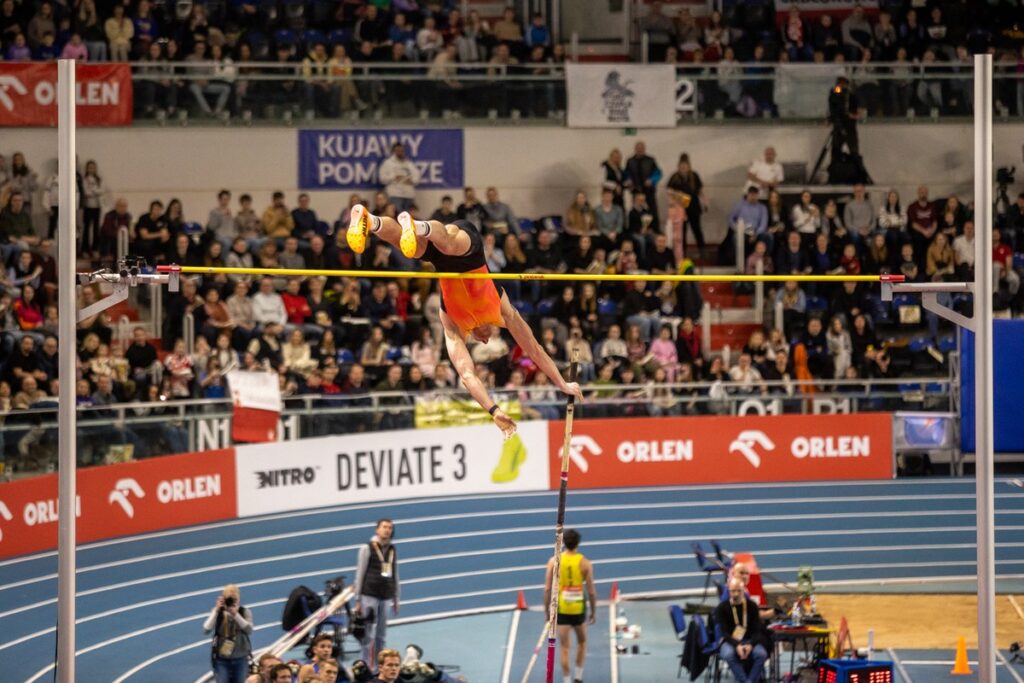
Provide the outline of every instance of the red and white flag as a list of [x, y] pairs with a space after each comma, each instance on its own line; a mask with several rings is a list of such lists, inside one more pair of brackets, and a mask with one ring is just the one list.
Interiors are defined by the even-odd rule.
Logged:
[[234, 409], [232, 424], [232, 438], [234, 442], [259, 443], [277, 441], [278, 423], [282, 406], [278, 376], [273, 373], [234, 370], [228, 373], [227, 377], [231, 393]]

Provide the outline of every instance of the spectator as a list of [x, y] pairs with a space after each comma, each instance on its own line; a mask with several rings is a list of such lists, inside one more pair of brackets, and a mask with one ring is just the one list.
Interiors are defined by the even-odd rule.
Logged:
[[406, 157], [405, 146], [401, 143], [395, 143], [392, 148], [392, 155], [381, 164], [379, 170], [379, 179], [384, 185], [385, 192], [398, 213], [409, 210], [415, 201], [415, 189], [420, 180], [420, 175], [414, 163]]
[[459, 218], [454, 209], [453, 200], [449, 194], [442, 197], [440, 206], [430, 215], [430, 220], [435, 220], [445, 225], [452, 223]]
[[940, 232], [935, 235], [934, 241], [927, 250], [925, 273], [932, 282], [950, 281], [954, 275], [956, 267], [954, 253], [945, 233]]
[[765, 241], [770, 250], [772, 246], [772, 235], [767, 231], [768, 223], [768, 217], [765, 205], [758, 201], [758, 190], [756, 186], [752, 185], [747, 188], [744, 199], [740, 200], [734, 207], [729, 216], [728, 223], [737, 245], [743, 244], [744, 239], [751, 241], [759, 239]]
[[964, 234], [955, 238], [953, 243], [954, 259], [958, 279], [962, 281], [973, 281], [974, 277], [975, 247], [975, 233], [973, 221], [969, 220], [964, 223]]
[[101, 210], [105, 189], [101, 178], [98, 173], [98, 165], [93, 159], [86, 162], [82, 191], [83, 221], [80, 248], [83, 254], [91, 254], [94, 258], [98, 257], [98, 250]]
[[496, 187], [488, 187], [486, 191], [486, 201], [483, 205], [484, 214], [483, 225], [485, 232], [496, 232], [503, 235], [512, 232], [519, 234], [518, 220], [508, 203], [501, 202]]
[[235, 217], [240, 236], [244, 237], [246, 240], [256, 246], [265, 238], [262, 224], [259, 217], [252, 208], [252, 197], [248, 194], [242, 194], [239, 198], [240, 207]]
[[[244, 683], [276, 683], [275, 677], [272, 674], [279, 665], [282, 665], [281, 658], [268, 652], [260, 656], [257, 663], [257, 671], [246, 679]], [[288, 679], [286, 683], [292, 683], [291, 671], [288, 669]]]
[[132, 343], [125, 352], [125, 357], [128, 361], [130, 377], [139, 388], [144, 387], [148, 385], [159, 364], [157, 349], [149, 342], [144, 328], [136, 327], [133, 331], [133, 339]]
[[761, 374], [757, 368], [753, 365], [751, 355], [745, 351], [739, 355], [738, 364], [729, 370], [729, 378], [737, 390], [741, 393], [746, 393], [751, 394], [757, 392], [763, 394], [767, 394], [767, 388], [763, 383], [763, 379]]
[[663, 13], [663, 3], [656, 1], [650, 5], [649, 13], [640, 21], [640, 31], [648, 34], [649, 53], [648, 58], [650, 62], [656, 63], [664, 61], [666, 51], [669, 46], [676, 43], [676, 28], [672, 20]]
[[831, 320], [826, 337], [828, 351], [831, 355], [834, 368], [833, 375], [837, 380], [845, 377], [847, 369], [851, 366], [853, 349], [850, 335], [844, 327], [843, 320], [840, 316], [834, 316]]
[[424, 20], [423, 27], [417, 32], [416, 39], [416, 47], [422, 61], [429, 62], [434, 62], [438, 55], [442, 54], [442, 50], [445, 46], [444, 39], [440, 31], [437, 30], [435, 17], [431, 16], [427, 16]]
[[158, 200], [152, 200], [150, 204], [149, 212], [139, 218], [135, 226], [133, 247], [137, 254], [144, 257], [150, 263], [156, 263], [158, 255], [166, 252], [170, 238], [170, 234], [166, 216], [163, 212], [163, 204]]
[[630, 328], [627, 332], [627, 346], [631, 341], [629, 334], [636, 326], [637, 338], [646, 343], [654, 336], [660, 325], [659, 309], [660, 305], [653, 292], [648, 288], [645, 280], [635, 280], [623, 299], [623, 313]]
[[510, 7], [506, 7], [503, 12], [502, 19], [494, 23], [493, 32], [494, 38], [499, 44], [503, 43], [508, 45], [513, 52], [519, 52], [523, 43], [523, 33], [521, 25], [515, 17], [515, 11]]
[[809, 190], [804, 190], [801, 194], [799, 203], [792, 208], [792, 221], [794, 229], [802, 236], [802, 241], [805, 245], [809, 245], [813, 237], [821, 227], [821, 215], [820, 210], [812, 201], [812, 196]]
[[600, 236], [604, 246], [608, 249], [612, 249], [618, 242], [625, 229], [625, 215], [621, 206], [614, 203], [614, 191], [609, 188], [603, 188], [601, 194], [601, 204], [593, 211], [596, 230]]
[[654, 158], [647, 155], [644, 141], [639, 141], [635, 144], [634, 156], [629, 159], [626, 165], [625, 174], [626, 179], [625, 187], [631, 190], [635, 202], [638, 193], [644, 195], [655, 225], [660, 224], [656, 196], [658, 183], [661, 179], [662, 173]]
[[377, 662], [378, 666], [378, 675], [371, 683], [397, 683], [402, 665], [402, 661], [400, 653], [396, 650], [390, 649], [385, 649], [379, 653]]
[[1002, 230], [1006, 244], [1012, 248], [1017, 244], [1024, 241], [1024, 192], [1020, 192], [1013, 205], [1009, 207], [1005, 217], [1005, 222]]
[[272, 196], [272, 203], [264, 212], [262, 218], [263, 227], [267, 236], [274, 239], [283, 239], [291, 235], [295, 226], [294, 221], [284, 202], [284, 193], [276, 190]]
[[105, 21], [104, 27], [107, 40], [109, 44], [111, 62], [125, 62], [129, 60], [131, 49], [132, 40], [134, 36], [134, 26], [130, 18], [125, 15], [125, 6], [116, 3], [113, 8], [113, 15]]
[[899, 194], [894, 190], [889, 190], [884, 204], [878, 210], [878, 228], [885, 230], [887, 244], [892, 249], [897, 248], [904, 238], [907, 224], [907, 216], [901, 209]]
[[747, 183], [744, 191], [746, 192], [753, 187], [758, 189], [762, 196], [767, 196], [770, 190], [784, 181], [783, 165], [776, 160], [776, 150], [770, 146], [765, 148], [762, 159], [755, 159], [747, 170]]
[[768, 650], [771, 636], [767, 634], [761, 622], [757, 604], [750, 598], [745, 595], [745, 586], [740, 578], [732, 578], [728, 584], [729, 600], [721, 602], [715, 610], [715, 620], [725, 638], [720, 647], [720, 656], [728, 665], [736, 680], [748, 683], [758, 683], [762, 678], [764, 664], [768, 658]]
[[843, 214], [844, 222], [847, 229], [853, 234], [856, 241], [861, 242], [865, 241], [875, 225], [875, 212], [866, 195], [863, 183], [856, 183], [854, 187], [854, 197], [846, 203]]
[[998, 292], [1002, 283], [1006, 283], [1010, 296], [1015, 297], [1020, 289], [1020, 278], [1013, 266], [1013, 252], [1009, 246], [1001, 242], [1001, 231], [995, 227], [992, 234], [993, 252], [993, 289]]
[[801, 342], [807, 351], [807, 362], [808, 368], [814, 377], [820, 379], [826, 378], [830, 379], [835, 377], [833, 360], [830, 354], [826, 336], [821, 319], [816, 317], [809, 317], [805, 330], [801, 338]]
[[263, 277], [260, 282], [259, 291], [251, 297], [253, 318], [257, 325], [261, 327], [271, 323], [283, 325], [287, 322], [287, 313], [282, 298], [274, 289], [274, 281], [268, 277]]
[[622, 164], [622, 152], [616, 148], [611, 150], [608, 157], [601, 165], [603, 175], [602, 182], [602, 189], [607, 189], [612, 191], [613, 195], [613, 203], [624, 209], [624, 189], [626, 180], [625, 173]]
[[467, 186], [464, 190], [464, 199], [457, 209], [456, 215], [458, 219], [470, 221], [477, 229], [482, 231], [484, 221], [487, 215], [483, 205], [477, 200], [474, 188]]
[[252, 338], [246, 350], [251, 354], [256, 362], [266, 368], [277, 370], [281, 367], [283, 360], [281, 340], [284, 330], [284, 325], [274, 322], [268, 322], [263, 326], [259, 335]]
[[843, 45], [846, 57], [851, 60], [858, 60], [863, 50], [870, 50], [873, 46], [873, 31], [871, 25], [865, 16], [863, 7], [855, 5], [853, 10], [841, 23], [841, 32]]
[[855, 367], [862, 367], [866, 351], [878, 346], [878, 340], [873, 330], [868, 324], [867, 317], [863, 314], [859, 314], [853, 317], [853, 322], [852, 329], [849, 333], [851, 344], [851, 364]]
[[879, 59], [883, 61], [891, 61], [895, 58], [896, 50], [899, 40], [896, 29], [892, 22], [892, 15], [888, 10], [882, 9], [879, 13], [878, 18], [878, 22], [873, 29], [873, 34], [875, 50]]
[[40, 241], [36, 235], [32, 223], [29, 209], [22, 192], [16, 191], [11, 193], [8, 205], [0, 213], [0, 253], [5, 261], [13, 254], [37, 246]]
[[876, 231], [872, 235], [868, 242], [868, 246], [865, 253], [863, 272], [867, 274], [880, 274], [892, 272], [892, 256], [886, 241], [886, 236], [884, 232], [880, 231]]
[[248, 669], [248, 660], [252, 650], [249, 636], [254, 631], [254, 622], [250, 610], [241, 604], [239, 591], [237, 586], [230, 584], [225, 587], [203, 625], [204, 634], [213, 634], [212, 655], [212, 664], [216, 683], [244, 683]]
[[186, 398], [191, 396], [191, 385], [194, 375], [191, 357], [187, 354], [184, 339], [175, 339], [172, 352], [164, 360], [165, 371], [169, 382], [170, 395], [175, 398]]
[[26, 28], [26, 36], [30, 47], [35, 48], [39, 47], [43, 41], [43, 37], [47, 34], [54, 35], [56, 31], [56, 25], [54, 21], [53, 9], [52, 4], [47, 0], [38, 4], [36, 12], [29, 21]]
[[364, 661], [373, 661], [373, 657], [379, 653], [383, 662], [385, 658], [386, 629], [388, 619], [387, 608], [389, 602], [394, 616], [399, 614], [400, 594], [400, 584], [397, 551], [392, 541], [395, 527], [391, 519], [380, 519], [377, 524], [375, 533], [367, 545], [360, 548], [356, 564], [356, 578], [353, 586], [356, 611], [366, 617], [372, 616], [367, 625], [365, 635], [361, 642], [361, 655]]
[[800, 15], [800, 11], [796, 6], [792, 6], [788, 12], [787, 18], [781, 29], [783, 44], [790, 62], [810, 62], [813, 56], [813, 50], [809, 42], [810, 31], [806, 21]]
[[[910, 238], [914, 248], [914, 252], [919, 258], [923, 258], [937, 230], [937, 217], [935, 209], [928, 197], [928, 188], [923, 185], [917, 188], [917, 200], [907, 208], [907, 218], [910, 228]], [[919, 266], [923, 265], [923, 261], [918, 261]]]
[[543, 15], [539, 12], [533, 14], [532, 18], [531, 25], [526, 31], [525, 42], [529, 47], [542, 47], [546, 49], [551, 47], [551, 32], [545, 24]]
[[44, 320], [43, 311], [35, 296], [35, 290], [31, 285], [26, 283], [21, 287], [21, 295], [15, 300], [12, 309], [19, 329], [25, 332], [37, 330], [42, 327]]
[[290, 269], [306, 269], [306, 262], [304, 256], [299, 251], [299, 239], [294, 236], [289, 236], [284, 241], [284, 250], [276, 256], [281, 268]]
[[783, 307], [784, 328], [789, 331], [795, 327], [802, 328], [807, 304], [805, 293], [800, 289], [798, 283], [788, 279], [775, 295], [775, 305], [781, 303]]
[[26, 375], [22, 377], [20, 384], [20, 391], [15, 394], [11, 400], [11, 407], [15, 410], [31, 410], [34, 404], [47, 400], [48, 396], [46, 392], [38, 386], [37, 379], [31, 375]]
[[578, 190], [574, 196], [574, 199], [566, 211], [563, 222], [563, 229], [565, 233], [574, 237], [579, 237], [583, 235], [594, 236], [598, 235], [595, 223], [595, 214], [589, 203], [586, 193], [582, 190]]
[[670, 178], [667, 185], [669, 189], [682, 194], [682, 205], [686, 212], [686, 222], [692, 231], [698, 246], [698, 254], [702, 256], [705, 248], [705, 242], [702, 228], [701, 215], [708, 210], [708, 202], [701, 177], [691, 166], [689, 155], [685, 153], [680, 155], [676, 172]]

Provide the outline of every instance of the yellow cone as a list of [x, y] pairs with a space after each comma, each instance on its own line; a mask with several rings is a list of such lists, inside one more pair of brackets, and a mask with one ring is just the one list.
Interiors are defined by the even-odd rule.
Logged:
[[967, 653], [965, 638], [961, 635], [958, 639], [954, 666], [951, 670], [951, 674], [956, 675], [970, 675], [973, 673], [969, 667]]

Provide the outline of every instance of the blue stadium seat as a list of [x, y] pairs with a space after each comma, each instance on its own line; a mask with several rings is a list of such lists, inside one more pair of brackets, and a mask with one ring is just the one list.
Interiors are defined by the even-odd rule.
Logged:
[[828, 309], [828, 301], [825, 297], [815, 296], [807, 297], [806, 309], [808, 314], [826, 312]]
[[928, 340], [924, 338], [920, 337], [915, 337], [910, 339], [909, 344], [909, 350], [913, 352], [918, 352], [925, 351], [928, 346]]
[[615, 315], [617, 311], [617, 303], [613, 300], [603, 298], [598, 300], [598, 315]]
[[901, 306], [911, 306], [920, 304], [919, 303], [914, 295], [908, 294], [898, 294], [894, 296], [892, 304], [895, 309]]
[[347, 45], [351, 42], [352, 36], [351, 30], [345, 29], [334, 29], [329, 33], [328, 38], [329, 41], [332, 46], [340, 44]]
[[188, 222], [183, 224], [182, 229], [184, 233], [190, 236], [198, 235], [203, 232], [203, 227], [200, 223], [194, 222]]
[[284, 46], [293, 47], [296, 45], [297, 39], [295, 33], [287, 29], [280, 29], [274, 33], [274, 42], [276, 46]]
[[303, 37], [303, 42], [307, 50], [311, 49], [316, 43], [322, 43], [327, 46], [328, 42], [326, 37], [322, 31], [315, 29], [309, 29], [304, 32]]
[[248, 30], [243, 37], [241, 42], [248, 43], [252, 51], [253, 57], [257, 59], [266, 59], [269, 55], [269, 42], [265, 34], [257, 30]]
[[535, 229], [534, 222], [532, 219], [524, 218], [520, 218], [518, 221], [518, 227], [521, 233], [533, 233]]
[[397, 361], [401, 359], [402, 355], [402, 350], [399, 348], [390, 348], [386, 355], [387, 360], [393, 361]]
[[523, 315], [532, 315], [535, 311], [533, 304], [527, 301], [521, 300], [516, 301], [512, 302], [514, 307]]
[[544, 300], [540, 301], [537, 307], [537, 312], [541, 315], [550, 315], [552, 311], [554, 306], [554, 302], [548, 298]]
[[952, 335], [945, 335], [947, 336], [940, 337], [938, 341], [938, 350], [943, 353], [948, 353], [956, 349], [956, 338]]
[[1015, 253], [1013, 257], [1013, 267], [1016, 269], [1024, 269], [1024, 253]]
[[343, 364], [347, 363], [351, 363], [355, 362], [355, 358], [354, 354], [349, 348], [343, 348], [338, 351], [337, 358], [338, 362]]
[[947, 387], [939, 383], [931, 382], [926, 385], [925, 388], [926, 393], [932, 393], [939, 394], [946, 393]]

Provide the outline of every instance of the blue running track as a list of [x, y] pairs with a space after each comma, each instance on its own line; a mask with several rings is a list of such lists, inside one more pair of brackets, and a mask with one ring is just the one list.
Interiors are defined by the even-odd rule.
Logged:
[[[78, 550], [78, 680], [85, 683], [193, 681], [208, 670], [209, 646], [200, 626], [223, 585], [236, 582], [258, 625], [253, 644], [258, 648], [281, 636], [280, 617], [285, 596], [299, 583], [320, 590], [325, 579], [341, 574], [352, 576], [357, 548], [368, 539], [377, 517], [394, 517], [402, 556], [402, 618], [417, 618], [455, 611], [514, 605], [518, 590], [525, 589], [530, 605], [540, 605], [544, 564], [551, 553], [556, 497], [555, 492], [420, 500], [337, 507], [226, 522], [89, 544]], [[582, 530], [584, 552], [594, 561], [600, 598], [607, 598], [610, 582], [617, 581], [624, 594], [701, 588], [704, 580], [690, 553], [690, 541], [717, 538], [729, 549], [754, 552], [762, 569], [792, 581], [799, 565], [812, 565], [820, 583], [934, 578], [970, 578], [975, 575], [974, 481], [969, 479], [794, 485], [748, 485], [578, 491], [570, 493], [566, 525]], [[56, 555], [51, 552], [0, 562], [0, 667], [4, 682], [50, 680], [55, 649]], [[1024, 576], [1024, 491], [996, 482], [996, 572], [1003, 578]], [[537, 632], [532, 623], [522, 631], [531, 646]]]

